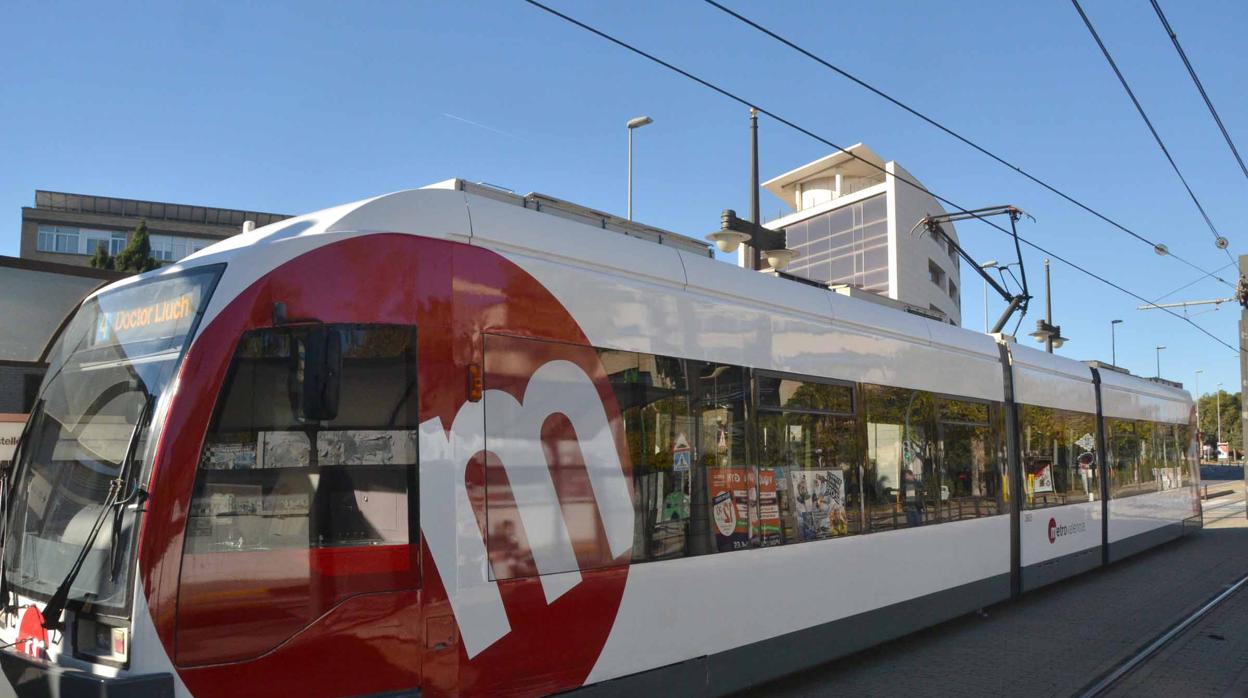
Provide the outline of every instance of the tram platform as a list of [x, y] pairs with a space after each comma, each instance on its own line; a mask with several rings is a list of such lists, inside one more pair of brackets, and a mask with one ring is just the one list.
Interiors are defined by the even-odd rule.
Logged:
[[[865, 696], [1079, 696], [1167, 631], [1248, 573], [1248, 520], [1245, 516], [1243, 481], [1218, 483], [1217, 489], [1233, 491], [1205, 502], [1205, 528], [1175, 541], [1098, 570], [1037, 590], [1015, 601], [1004, 603], [755, 689], [743, 695], [790, 696], [860, 695]], [[1248, 584], [1168, 644], [1111, 688], [1109, 695], [1248, 695]]]

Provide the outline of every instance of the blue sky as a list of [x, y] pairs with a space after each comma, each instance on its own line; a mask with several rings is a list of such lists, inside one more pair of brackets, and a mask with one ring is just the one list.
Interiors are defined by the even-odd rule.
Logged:
[[[7, 40], [0, 71], [0, 254], [17, 255], [20, 207], [32, 205], [35, 188], [295, 213], [456, 176], [552, 195], [622, 214], [626, 203], [626, 119], [645, 113], [656, 120], [635, 135], [635, 218], [696, 237], [717, 228], [720, 209], [748, 210], [748, 118], [744, 108], [518, 1], [448, 3], [7, 3]], [[742, 3], [730, 5], [949, 125], [1208, 270], [1228, 263], [1068, 2]], [[903, 112], [701, 2], [588, 3], [550, 0], [555, 7], [664, 57], [840, 144], [867, 143], [883, 157], [899, 161], [932, 190], [968, 207], [1012, 203], [1037, 216], [1021, 233], [1151, 299], [1199, 276]], [[1086, 9], [1233, 252], [1248, 252], [1248, 187], [1147, 2], [1087, 0]], [[1073, 341], [1058, 352], [1075, 358], [1110, 358], [1109, 319], [1118, 318], [1118, 363], [1141, 375], [1154, 374], [1155, 345], [1163, 345], [1161, 373], [1192, 387], [1195, 369], [1204, 369], [1201, 390], [1238, 385], [1237, 356], [1191, 327], [1055, 263], [1054, 318]], [[1248, 53], [1242, 50], [1248, 3], [1214, 0], [1188, 4], [1163, 0], [1163, 7], [1237, 144], [1248, 151]], [[761, 173], [765, 179], [826, 154], [829, 148], [765, 118], [761, 123]], [[979, 259], [1009, 259], [1012, 253], [1004, 236], [982, 225], [959, 227], [961, 241]], [[1193, 318], [1234, 345], [1238, 312], [1231, 306]], [[964, 279], [964, 325], [982, 327], [982, 284]], [[1173, 298], [1224, 298], [1230, 289], [1204, 280]], [[1025, 250], [1034, 290], [1042, 284], [1041, 255]], [[784, 205], [763, 192], [763, 215], [773, 218]], [[1021, 332], [1029, 331], [1044, 306], [1039, 296]]]

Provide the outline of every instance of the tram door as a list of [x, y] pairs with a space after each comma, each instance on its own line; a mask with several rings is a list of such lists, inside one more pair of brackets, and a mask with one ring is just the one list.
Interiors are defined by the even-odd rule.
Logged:
[[[333, 665], [353, 667], [348, 678], [332, 667], [300, 669], [328, 690], [349, 694], [415, 689], [420, 685], [420, 653], [404, 652], [402, 668], [383, 658], [423, 641], [419, 601], [418, 433], [416, 328], [402, 325], [310, 324], [251, 330], [240, 339], [204, 443], [190, 506], [181, 571], [175, 663], [181, 667], [232, 662], [282, 662], [282, 652], [300, 632], [321, 623], [340, 652]], [[335, 622], [335, 614], [353, 614], [353, 623]]]

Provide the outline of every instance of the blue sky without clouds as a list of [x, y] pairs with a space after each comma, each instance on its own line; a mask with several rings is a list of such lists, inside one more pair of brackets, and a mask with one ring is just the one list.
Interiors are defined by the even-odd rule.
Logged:
[[[518, 1], [496, 2], [76, 3], [17, 2], [5, 5], [6, 49], [0, 68], [0, 254], [17, 255], [20, 207], [32, 205], [35, 188], [295, 213], [456, 176], [545, 193], [621, 214], [625, 211], [626, 119], [648, 113], [656, 122], [636, 134], [635, 218], [697, 237], [718, 227], [720, 209], [748, 210], [748, 120], [744, 108]], [[743, 3], [730, 5], [899, 97], [1209, 270], [1227, 263], [1068, 2]], [[897, 160], [934, 191], [968, 207], [1012, 203], [1037, 216], [1022, 234], [1151, 299], [1199, 276], [932, 128], [699, 1], [596, 3], [550, 0], [554, 6], [723, 85], [837, 143], [865, 142], [885, 158]], [[1232, 250], [1248, 253], [1248, 188], [1147, 1], [1087, 0], [1086, 9]], [[1055, 263], [1054, 318], [1073, 341], [1058, 352], [1076, 358], [1110, 358], [1109, 319], [1119, 318], [1118, 362], [1141, 375], [1154, 373], [1154, 347], [1163, 343], [1162, 374], [1192, 387], [1195, 369], [1204, 368], [1201, 389], [1238, 385], [1237, 355], [1192, 328]], [[1248, 3], [1218, 0], [1193, 3], [1161, 1], [1238, 146], [1248, 151], [1248, 53], [1242, 50]], [[760, 161], [764, 180], [829, 152], [825, 146], [763, 118]], [[962, 224], [960, 239], [979, 259], [1010, 259], [1006, 237], [983, 225]], [[1195, 321], [1234, 345], [1238, 312], [1230, 305]], [[982, 326], [982, 285], [964, 279], [964, 325]], [[1229, 289], [1203, 280], [1174, 298], [1224, 298]], [[1041, 255], [1024, 251], [1034, 289], [1042, 288]], [[762, 211], [771, 218], [783, 205], [765, 192]], [[1022, 333], [1040, 316], [1038, 297]]]

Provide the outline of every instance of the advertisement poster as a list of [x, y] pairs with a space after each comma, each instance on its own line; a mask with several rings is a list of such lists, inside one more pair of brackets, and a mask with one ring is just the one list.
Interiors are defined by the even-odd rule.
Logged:
[[818, 540], [849, 533], [845, 507], [845, 491], [844, 470], [830, 470], [792, 470], [788, 476], [792, 484], [794, 507], [800, 536], [803, 541]]
[[416, 442], [417, 432], [402, 430], [385, 431], [377, 430], [346, 430], [342, 431], [320, 431], [317, 435], [318, 461], [320, 465], [403, 465], [416, 463]]
[[209, 443], [205, 445], [200, 468], [207, 470], [249, 470], [257, 467], [257, 458], [256, 447], [254, 443], [222, 442], [224, 443]]
[[756, 536], [758, 507], [756, 478], [752, 468], [714, 468], [709, 470], [709, 492], [713, 525], [718, 550], [722, 552], [748, 548]]
[[311, 463], [311, 444], [307, 434], [299, 431], [260, 431], [257, 436], [257, 468], [295, 468], [308, 467]]
[[1034, 461], [1029, 469], [1032, 470], [1032, 477], [1034, 478], [1033, 493], [1050, 493], [1054, 491], [1051, 463], [1047, 461]]
[[764, 547], [777, 545], [781, 545], [781, 523], [778, 496], [778, 476], [777, 469], [769, 468], [761, 468], [758, 472], [757, 484], [758, 494], [758, 514], [760, 533], [760, 545]]

